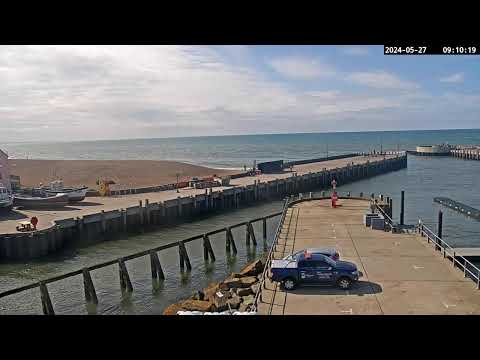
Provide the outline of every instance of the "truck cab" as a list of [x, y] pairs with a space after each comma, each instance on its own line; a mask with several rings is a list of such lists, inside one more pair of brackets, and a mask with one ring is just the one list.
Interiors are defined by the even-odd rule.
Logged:
[[357, 281], [361, 275], [358, 270], [356, 265], [350, 262], [337, 260], [333, 260], [330, 256], [318, 253], [309, 253], [307, 250], [297, 253], [295, 257], [272, 261], [269, 276], [272, 281], [280, 282], [285, 290], [291, 290], [300, 285], [335, 285], [343, 289], [349, 289], [353, 283]]

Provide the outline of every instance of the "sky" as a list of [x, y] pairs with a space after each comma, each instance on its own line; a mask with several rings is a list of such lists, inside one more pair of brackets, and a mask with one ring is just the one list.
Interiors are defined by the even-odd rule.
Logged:
[[480, 79], [479, 62], [477, 56], [384, 56], [382, 46], [176, 46], [76, 46], [56, 45], [20, 46], [0, 45], [0, 141], [59, 141], [275, 133], [480, 128]]

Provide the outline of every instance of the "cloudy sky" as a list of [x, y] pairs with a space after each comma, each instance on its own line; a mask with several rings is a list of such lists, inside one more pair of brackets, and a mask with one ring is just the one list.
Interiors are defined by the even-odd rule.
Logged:
[[41, 140], [74, 140], [268, 133], [462, 128], [480, 128], [480, 81], [479, 62], [475, 56], [383, 56], [383, 46], [39, 46], [0, 46], [0, 141]]

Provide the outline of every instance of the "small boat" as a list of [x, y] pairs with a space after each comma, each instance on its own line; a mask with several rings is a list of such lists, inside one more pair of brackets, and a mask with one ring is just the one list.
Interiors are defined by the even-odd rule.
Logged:
[[65, 188], [62, 181], [57, 180], [57, 181], [52, 182], [48, 188], [42, 188], [46, 196], [54, 196], [58, 194], [67, 194], [70, 202], [79, 202], [84, 200], [88, 191], [88, 187], [74, 188]]
[[84, 200], [88, 191], [88, 187], [83, 187], [81, 188], [65, 188], [62, 190], [55, 190], [45, 189], [45, 192], [47, 196], [54, 196], [58, 194], [65, 194], [68, 196], [68, 200], [71, 202], [79, 202]]
[[1, 184], [0, 185], [0, 211], [4, 210], [8, 211], [12, 209], [13, 203], [13, 198], [8, 191], [8, 189]]
[[33, 209], [40, 208], [63, 207], [68, 205], [69, 201], [68, 194], [61, 193], [54, 196], [44, 197], [31, 197], [18, 195], [14, 195], [13, 200], [13, 205], [24, 208]]

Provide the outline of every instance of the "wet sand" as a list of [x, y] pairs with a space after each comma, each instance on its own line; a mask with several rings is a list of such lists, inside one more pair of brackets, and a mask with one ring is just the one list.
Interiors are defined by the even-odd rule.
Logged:
[[194, 176], [199, 177], [215, 175], [220, 176], [228, 175], [240, 172], [239, 170], [222, 170], [172, 161], [128, 160], [40, 160], [10, 159], [10, 165], [11, 173], [20, 176], [22, 186], [30, 187], [37, 186], [41, 183], [46, 184], [56, 179], [62, 179], [65, 186], [88, 186], [93, 189], [97, 189], [96, 181], [100, 178], [106, 178], [115, 181], [116, 185], [112, 185], [112, 189], [120, 189], [153, 186], [177, 182], [176, 173], [180, 174], [180, 181], [186, 181]]

